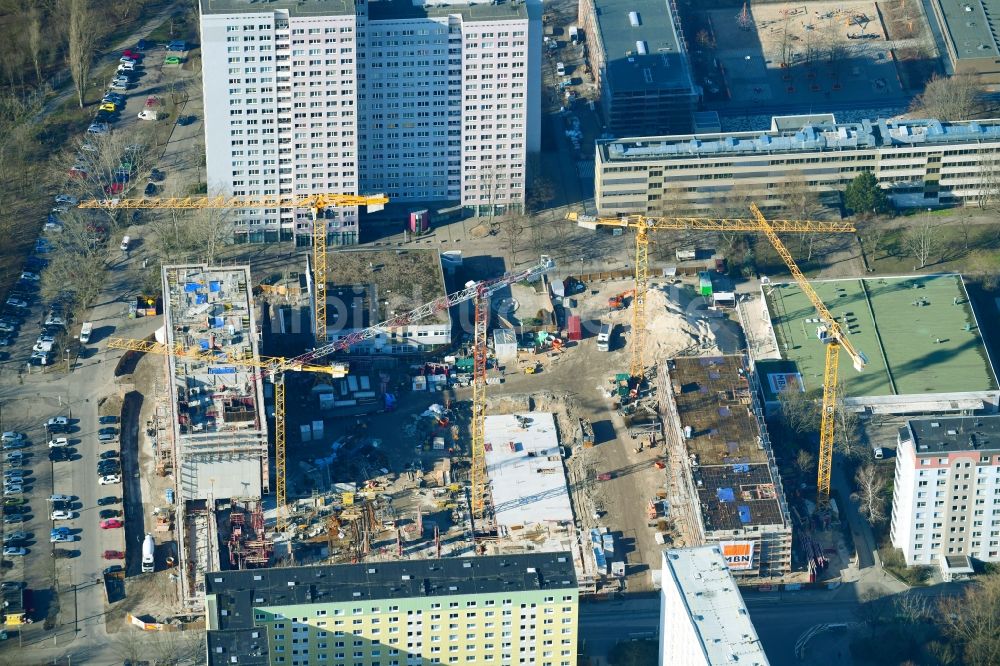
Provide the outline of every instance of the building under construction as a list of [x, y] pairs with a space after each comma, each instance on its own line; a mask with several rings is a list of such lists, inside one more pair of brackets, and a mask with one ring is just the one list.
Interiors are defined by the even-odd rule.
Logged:
[[162, 267], [165, 324], [162, 341], [173, 350], [177, 348], [217, 354], [218, 361], [210, 362], [169, 353], [166, 358], [170, 389], [178, 494], [184, 500], [238, 497], [259, 497], [268, 491], [268, 430], [263, 408], [262, 382], [251, 368], [224, 364], [225, 358], [259, 361], [253, 299], [248, 266], [210, 268], [204, 265], [177, 265]]
[[665, 368], [667, 392], [662, 399], [664, 411], [670, 416], [670, 455], [684, 464], [682, 496], [686, 503], [676, 502], [672, 511], [682, 514], [686, 511], [692, 514], [686, 521], [690, 539], [701, 544], [717, 543], [736, 577], [781, 577], [791, 572], [792, 526], [789, 509], [767, 433], [762, 405], [751, 387], [746, 362], [742, 356], [682, 357], [669, 361]]

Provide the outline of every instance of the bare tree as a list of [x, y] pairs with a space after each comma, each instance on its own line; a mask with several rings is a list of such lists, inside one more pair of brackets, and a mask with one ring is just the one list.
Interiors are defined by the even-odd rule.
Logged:
[[796, 467], [802, 475], [808, 477], [816, 471], [816, 458], [812, 453], [802, 448], [797, 454], [795, 462]]
[[114, 654], [127, 663], [135, 663], [146, 658], [145, 653], [148, 647], [144, 644], [142, 632], [130, 625], [124, 629], [115, 634], [109, 643]]
[[516, 261], [517, 247], [520, 237], [524, 230], [524, 218], [517, 215], [506, 215], [498, 220], [500, 232], [506, 240], [511, 260], [511, 269], [516, 265]]
[[923, 93], [915, 98], [911, 106], [911, 111], [922, 114], [927, 117], [943, 120], [956, 121], [972, 119], [982, 114], [984, 110], [983, 91], [976, 79], [967, 74], [958, 74], [950, 77], [935, 75], [929, 80]]
[[1000, 161], [996, 154], [991, 153], [980, 158], [977, 169], [979, 188], [975, 197], [976, 205], [981, 209], [987, 209], [996, 206], [1000, 197]]
[[860, 443], [860, 418], [858, 412], [846, 404], [846, 400], [849, 396], [843, 379], [838, 380], [834, 416], [835, 423], [834, 434], [834, 446], [839, 453], [847, 458], [854, 458], [859, 456], [861, 452]]
[[924, 220], [909, 228], [903, 235], [902, 240], [905, 248], [918, 262], [918, 268], [922, 269], [926, 267], [932, 256], [938, 250], [937, 234], [935, 228], [929, 220]]
[[984, 666], [1000, 663], [1000, 574], [993, 573], [979, 578], [976, 582], [969, 585], [960, 596], [945, 596], [941, 598], [938, 616], [938, 621], [944, 633], [955, 643], [959, 644], [962, 658], [961, 663], [971, 666]]
[[98, 37], [98, 22], [88, 0], [66, 0], [68, 8], [68, 42], [67, 59], [77, 96], [79, 107], [84, 108], [84, 96], [88, 84]]
[[[151, 139], [146, 128], [135, 128], [127, 131], [112, 131], [102, 134], [88, 134], [80, 140], [78, 152], [66, 166], [73, 178], [74, 192], [83, 200], [109, 201], [114, 198], [126, 197], [140, 185], [152, 170], [153, 158], [149, 143]], [[120, 210], [107, 205], [101, 208], [114, 229], [120, 221]]]
[[35, 73], [35, 77], [36, 85], [41, 86], [42, 84], [41, 58], [45, 42], [42, 37], [43, 27], [43, 20], [40, 8], [35, 3], [29, 3], [29, 8], [26, 17], [27, 22], [25, 28], [26, 39]]
[[854, 496], [859, 504], [859, 511], [871, 525], [879, 523], [886, 519], [885, 504], [885, 481], [879, 469], [874, 464], [867, 464], [857, 469], [855, 476], [858, 489]]
[[43, 273], [40, 288], [42, 297], [47, 300], [62, 299], [75, 316], [93, 305], [105, 284], [108, 233], [102, 215], [90, 211], [75, 210], [63, 215], [61, 231], [51, 233], [52, 250], [49, 265]]
[[[781, 213], [792, 219], [806, 220], [819, 218], [824, 210], [817, 193], [809, 188], [804, 175], [798, 174], [792, 174], [780, 183], [776, 193], [781, 202]], [[814, 233], [798, 234], [800, 245], [800, 253], [808, 262], [812, 259], [817, 241], [821, 235]]]
[[877, 220], [872, 220], [865, 223], [859, 234], [862, 241], [871, 255], [871, 261], [877, 260], [877, 253], [884, 239], [887, 230], [884, 224]]
[[552, 181], [544, 176], [536, 175], [528, 186], [526, 196], [526, 202], [529, 210], [539, 210], [556, 197], [556, 188]]
[[819, 424], [820, 409], [815, 400], [805, 393], [799, 390], [797, 385], [790, 385], [777, 395], [781, 406], [781, 412], [785, 425], [798, 436], [817, 431]]
[[171, 210], [164, 211], [147, 224], [151, 232], [151, 248], [159, 263], [181, 263], [193, 261], [200, 261], [210, 265], [214, 264], [221, 250], [233, 242], [234, 230], [232, 211], [227, 209]]

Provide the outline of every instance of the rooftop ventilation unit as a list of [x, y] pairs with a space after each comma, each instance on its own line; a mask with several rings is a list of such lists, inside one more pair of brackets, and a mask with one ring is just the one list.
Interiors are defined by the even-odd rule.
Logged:
[[639, 39], [636, 43], [636, 48], [639, 55], [646, 55], [648, 52], [647, 43]]
[[639, 27], [641, 24], [641, 20], [638, 12], [634, 11], [630, 11], [628, 15], [630, 23], [632, 27]]

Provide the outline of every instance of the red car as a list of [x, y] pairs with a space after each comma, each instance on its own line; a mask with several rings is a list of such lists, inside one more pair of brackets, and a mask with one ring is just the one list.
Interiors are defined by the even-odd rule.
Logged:
[[119, 194], [123, 191], [125, 186], [124, 183], [118, 182], [114, 182], [104, 187], [105, 193], [109, 195]]
[[131, 49], [124, 50], [122, 55], [126, 57], [132, 58], [133, 60], [138, 61], [143, 57], [142, 53], [135, 51]]
[[154, 96], [148, 96], [145, 101], [145, 107], [150, 108], [155, 107], [158, 103], [158, 99]]
[[70, 177], [83, 179], [87, 177], [87, 171], [83, 168], [79, 166], [74, 166], [68, 172]]
[[107, 519], [101, 521], [100, 524], [101, 529], [114, 529], [123, 527], [123, 522], [118, 519]]
[[109, 559], [107, 560], [116, 559], [124, 559], [125, 555], [123, 551], [110, 550], [106, 550], [103, 554], [104, 559]]

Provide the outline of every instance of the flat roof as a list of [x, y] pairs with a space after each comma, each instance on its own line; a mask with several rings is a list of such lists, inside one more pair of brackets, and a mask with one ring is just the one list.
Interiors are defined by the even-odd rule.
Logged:
[[377, 562], [353, 564], [271, 568], [206, 573], [205, 578], [205, 597], [214, 596], [216, 616], [211, 619], [219, 629], [251, 629], [254, 625], [254, 615], [250, 609], [299, 605], [471, 595], [512, 593], [577, 588], [577, 583], [571, 552], [549, 552], [492, 556]]
[[531, 412], [513, 415], [493, 415], [485, 417], [486, 472], [491, 484], [495, 518], [499, 526], [509, 528], [547, 522], [573, 522], [573, 515], [554, 416], [550, 413]]
[[937, 11], [943, 19], [944, 29], [958, 59], [998, 58], [1000, 53], [995, 36], [1000, 28], [1000, 24], [996, 17], [1000, 16], [1000, 0], [934, 0]]
[[[676, 31], [675, 20], [669, 3], [664, 0], [594, 0], [596, 19], [604, 52], [607, 80], [613, 92], [667, 88], [676, 88], [679, 92], [690, 93], [693, 87], [686, 56]], [[633, 23], [633, 13], [638, 20]]]
[[182, 496], [186, 499], [204, 498], [211, 494], [217, 497], [259, 497], [262, 491], [262, 462], [267, 456], [267, 420], [264, 416], [262, 383], [254, 379], [256, 368], [226, 362], [230, 359], [260, 360], [257, 344], [256, 317], [249, 266], [210, 267], [206, 265], [163, 265], [162, 278], [164, 294], [164, 328], [157, 336], [173, 350], [182, 349], [211, 357], [212, 361], [170, 353], [167, 360], [172, 401], [173, 426], [178, 445]]
[[[434, 249], [380, 250], [344, 250], [328, 253], [327, 266], [327, 325], [342, 330], [361, 329], [406, 312], [447, 294], [439, 251]], [[441, 310], [414, 324], [450, 323], [448, 310]]]
[[907, 420], [905, 428], [901, 428], [901, 435], [913, 443], [915, 452], [918, 456], [963, 451], [1000, 451], [1000, 416], [973, 416], [965, 417], [914, 419]]
[[728, 665], [735, 664], [765, 666], [769, 663], [738, 587], [717, 546], [703, 546], [692, 548], [667, 550], [663, 554], [664, 571], [668, 573], [683, 600], [707, 663], [713, 665]]
[[784, 525], [788, 523], [787, 510], [777, 471], [770, 463], [768, 445], [749, 409], [752, 397], [743, 356], [723, 356], [719, 357], [680, 357], [670, 361], [670, 374], [675, 387], [673, 397], [681, 427], [684, 431], [686, 451], [692, 459], [692, 472], [706, 531], [741, 530], [762, 525]]
[[237, 14], [241, 13], [256, 14], [268, 14], [278, 11], [287, 11], [290, 17], [306, 17], [352, 15], [356, 12], [353, 0], [268, 0], [268, 2], [259, 2], [255, 0], [200, 0], [200, 10], [203, 15], [218, 14]]
[[[961, 276], [956, 273], [929, 276], [828, 280], [810, 280], [811, 285], [848, 334], [852, 345], [867, 356], [868, 364], [863, 372], [854, 371], [849, 355], [841, 353], [839, 373], [851, 397], [962, 393], [997, 390], [997, 381]], [[762, 287], [771, 322], [782, 356], [796, 363], [806, 391], [822, 389], [826, 350], [817, 338], [818, 314], [796, 283], [773, 283]]]
[[700, 134], [671, 135], [598, 140], [597, 147], [603, 162], [623, 162], [748, 155], [863, 150], [932, 144], [961, 144], [1000, 140], [1000, 119], [947, 122], [934, 119], [880, 119], [838, 124], [829, 113], [821, 115], [773, 117], [771, 130]]
[[373, 0], [368, 4], [369, 19], [373, 21], [384, 21], [429, 18], [440, 18], [455, 15], [461, 15], [464, 21], [527, 20], [528, 14], [525, 2], [512, 2], [508, 0], [495, 4], [491, 2], [447, 2], [447, 0], [436, 0], [426, 3], [416, 3], [409, 0]]

